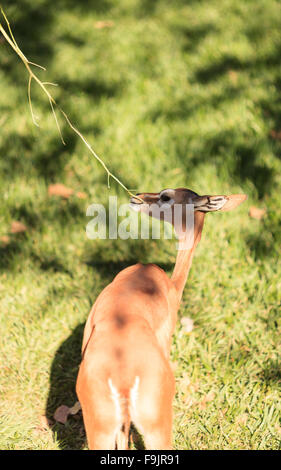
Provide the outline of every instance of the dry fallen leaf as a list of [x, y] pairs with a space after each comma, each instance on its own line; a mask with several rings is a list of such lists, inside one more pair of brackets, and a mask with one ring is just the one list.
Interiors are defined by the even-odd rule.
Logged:
[[81, 409], [81, 406], [79, 401], [78, 401], [69, 409], [69, 413], [72, 415], [73, 415], [77, 414]]
[[182, 326], [182, 331], [185, 333], [189, 333], [193, 330], [194, 326], [194, 323], [192, 319], [187, 317], [183, 317], [180, 321]]
[[254, 206], [252, 206], [249, 211], [249, 216], [252, 218], [256, 218], [254, 219], [260, 220], [266, 213], [266, 209], [261, 209]]
[[281, 434], [281, 425], [280, 427], [277, 423], [275, 426], [276, 433], [277, 432], [279, 434]]
[[208, 392], [208, 393], [205, 397], [205, 401], [208, 402], [212, 401], [215, 397], [215, 393], [213, 392]]
[[193, 393], [197, 392], [199, 389], [200, 385], [198, 381], [194, 383], [190, 383], [190, 392]]
[[10, 240], [11, 239], [7, 236], [1, 236], [0, 239], [1, 242], [5, 245], [9, 244]]
[[213, 392], [207, 392], [209, 393], [205, 396], [204, 396], [202, 401], [198, 403], [198, 408], [201, 410], [205, 409], [207, 405], [207, 403], [211, 402], [215, 397], [215, 393]]
[[74, 190], [65, 186], [65, 185], [59, 183], [55, 184], [49, 185], [48, 190], [48, 194], [51, 196], [59, 196], [66, 199], [70, 197], [74, 192]]
[[61, 405], [61, 406], [57, 408], [54, 414], [54, 417], [55, 421], [60, 423], [65, 424], [67, 421], [68, 416], [70, 413], [70, 408], [65, 405]]
[[203, 410], [206, 409], [206, 401], [204, 399], [200, 402], [198, 402], [198, 406], [199, 410]]
[[245, 426], [248, 418], [248, 415], [245, 413], [244, 413], [240, 415], [236, 418], [236, 423], [240, 425]]
[[112, 21], [97, 21], [94, 25], [95, 28], [98, 29], [109, 28], [113, 26], [114, 24], [114, 22]]
[[78, 192], [77, 191], [76, 196], [81, 199], [86, 199], [87, 196], [86, 193], [82, 192]]
[[281, 130], [279, 131], [271, 130], [270, 132], [270, 136], [275, 140], [281, 140]]
[[27, 229], [27, 227], [22, 223], [17, 221], [13, 221], [11, 225], [11, 228], [10, 232], [15, 234], [16, 233], [21, 233], [26, 231]]
[[171, 170], [171, 173], [175, 175], [178, 174], [180, 174], [182, 172], [182, 168], [173, 168], [175, 169]]
[[236, 86], [238, 78], [238, 74], [237, 72], [233, 70], [229, 70], [228, 73], [229, 78], [231, 82], [232, 82], [234, 86], [235, 84]]

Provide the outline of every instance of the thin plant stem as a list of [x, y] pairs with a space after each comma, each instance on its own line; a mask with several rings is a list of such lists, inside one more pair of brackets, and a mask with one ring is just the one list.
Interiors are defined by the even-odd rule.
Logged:
[[130, 196], [138, 199], [143, 203], [142, 199], [132, 193], [108, 168], [101, 158], [97, 154], [82, 134], [71, 122], [68, 116], [56, 102], [46, 87], [46, 85], [58, 86], [57, 84], [49, 82], [42, 82], [33, 71], [30, 66], [35, 66], [45, 70], [47, 70], [42, 66], [32, 62], [27, 59], [19, 47], [14, 37], [8, 20], [2, 8], [0, 9], [8, 28], [9, 34], [8, 34], [0, 22], [0, 31], [8, 43], [20, 58], [24, 64], [29, 74], [28, 87], [28, 100], [33, 123], [39, 127], [39, 125], [35, 118], [32, 105], [31, 94], [31, 85], [33, 80], [38, 84], [46, 95], [48, 99], [54, 118], [62, 143], [65, 144], [55, 110], [55, 106], [63, 116], [69, 126], [83, 142], [94, 157], [103, 167], [107, 174], [108, 180], [108, 188], [109, 184], [110, 178], [114, 179]]

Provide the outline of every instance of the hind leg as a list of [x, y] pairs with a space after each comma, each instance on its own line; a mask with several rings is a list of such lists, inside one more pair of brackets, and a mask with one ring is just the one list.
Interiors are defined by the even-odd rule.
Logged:
[[116, 443], [116, 439], [118, 427], [113, 415], [111, 422], [106, 419], [106, 415], [102, 420], [102, 416], [98, 416], [96, 410], [98, 410], [100, 403], [93, 400], [91, 403], [87, 402], [86, 406], [82, 404], [82, 410], [89, 450], [115, 450]]
[[174, 378], [170, 368], [167, 368], [164, 376], [154, 377], [154, 381], [149, 380], [147, 383], [140, 381], [140, 387], [135, 409], [134, 417], [132, 416], [134, 423], [143, 436], [146, 450], [168, 450], [172, 449], [172, 431], [173, 419], [172, 406], [175, 388], [174, 383]]
[[109, 388], [104, 385], [103, 381], [97, 382], [90, 380], [85, 376], [83, 367], [81, 367], [78, 375], [76, 391], [81, 405], [84, 423], [89, 449], [94, 450], [114, 450], [115, 448], [117, 431], [120, 429], [120, 417], [116, 414], [116, 409], [109, 393]]
[[92, 432], [91, 431], [87, 433], [88, 446], [90, 450], [115, 450], [115, 442], [116, 436], [114, 431], [110, 434], [105, 433], [101, 431]]
[[145, 440], [146, 450], [172, 450], [172, 442], [170, 437], [169, 437], [165, 434], [160, 429], [152, 432], [147, 433], [145, 437]]
[[143, 431], [145, 446], [147, 450], [172, 450], [172, 410], [169, 406], [167, 410], [162, 410], [163, 414], [158, 417], [158, 422], [153, 422], [153, 427], [150, 422], [147, 426], [144, 422]]

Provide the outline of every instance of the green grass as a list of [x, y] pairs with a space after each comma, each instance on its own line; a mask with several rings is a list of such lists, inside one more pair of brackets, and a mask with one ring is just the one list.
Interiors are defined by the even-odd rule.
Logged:
[[[114, 173], [131, 189], [157, 191], [167, 187], [187, 187], [203, 194], [246, 193], [250, 199], [233, 213], [209, 214], [184, 294], [179, 315], [192, 317], [196, 325], [191, 335], [184, 334], [178, 321], [171, 356], [176, 365], [177, 392], [174, 404], [174, 445], [176, 449], [279, 449], [281, 436], [280, 411], [280, 306], [281, 279], [280, 242], [281, 140], [275, 137], [281, 129], [281, 37], [280, 3], [273, 0], [250, 1], [234, 0], [186, 1], [66, 0], [54, 3], [49, 0], [20, 0], [2, 2], [20, 46], [29, 59], [47, 67], [47, 72], [39, 72], [41, 79], [59, 83], [60, 87], [52, 89], [56, 99]], [[127, 201], [127, 194], [113, 181], [108, 191], [106, 174], [68, 127], [61, 121], [66, 147], [62, 146], [48, 104], [36, 86], [32, 88], [34, 112], [40, 117], [40, 128], [33, 126], [27, 102], [27, 78], [23, 64], [1, 39], [0, 48], [0, 137], [1, 237], [8, 235], [10, 243], [0, 242], [1, 407], [0, 449], [80, 449], [86, 446], [81, 414], [69, 419], [66, 425], [56, 424], [49, 428], [42, 426], [40, 416], [52, 417], [55, 409], [62, 404], [71, 406], [76, 402], [75, 387], [83, 329], [90, 308], [100, 291], [120, 269], [137, 261], [159, 263], [171, 274], [176, 253], [173, 240], [88, 240], [84, 231], [87, 224], [86, 209], [93, 202], [107, 204], [108, 195], [117, 195], [122, 203]], [[87, 199], [70, 198], [66, 201], [48, 196], [48, 185], [57, 181], [87, 194]], [[263, 220], [250, 219], [248, 212], [251, 205], [268, 209]], [[29, 229], [23, 234], [9, 234], [12, 220], [22, 221]], [[102, 20], [114, 21], [113, 27], [97, 29], [95, 23]]]

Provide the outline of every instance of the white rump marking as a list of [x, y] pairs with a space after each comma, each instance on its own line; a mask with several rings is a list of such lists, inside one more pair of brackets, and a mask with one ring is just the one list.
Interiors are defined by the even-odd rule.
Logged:
[[131, 415], [134, 416], [136, 415], [136, 402], [138, 397], [138, 393], [139, 383], [140, 380], [138, 376], [136, 376], [135, 381], [133, 386], [130, 390], [130, 399], [131, 411]]
[[118, 422], [122, 422], [122, 412], [120, 402], [120, 396], [116, 388], [117, 387], [114, 387], [111, 379], [109, 377], [108, 381], [109, 387], [111, 391], [111, 397], [115, 405], [116, 418]]
[[188, 317], [183, 317], [180, 322], [181, 322], [182, 327], [182, 331], [185, 333], [189, 333], [193, 330], [194, 326], [194, 323], [192, 319]]
[[[122, 405], [124, 402], [124, 397], [121, 397], [117, 389], [113, 384], [111, 379], [109, 377], [108, 383], [111, 393], [111, 397], [114, 403], [115, 407], [115, 414], [118, 425], [122, 424], [124, 419]], [[136, 416], [136, 407], [138, 395], [139, 384], [140, 380], [138, 376], [136, 376], [134, 384], [130, 390], [129, 401], [130, 414], [132, 417]]]

